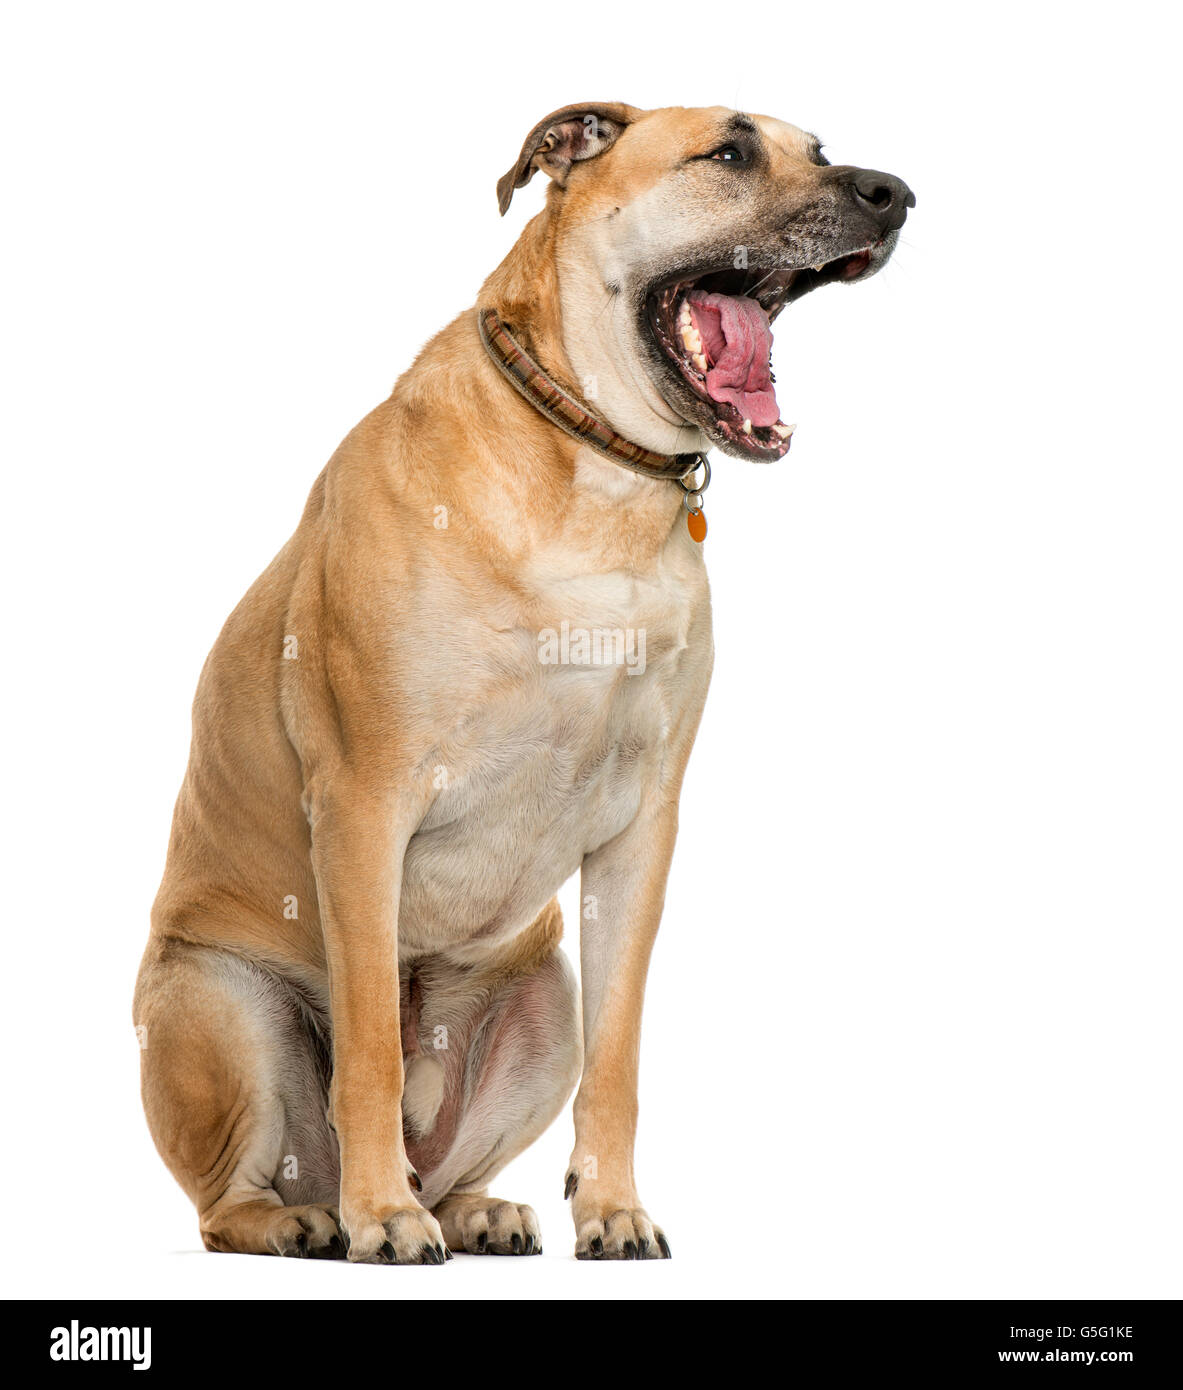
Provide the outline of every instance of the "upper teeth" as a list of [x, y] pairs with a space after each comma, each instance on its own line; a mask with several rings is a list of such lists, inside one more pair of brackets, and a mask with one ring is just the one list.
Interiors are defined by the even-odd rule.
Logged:
[[795, 425], [786, 425], [779, 423], [773, 425], [773, 429], [781, 439], [785, 439], [791, 436], [795, 429]]
[[700, 334], [694, 324], [689, 304], [683, 299], [678, 316], [678, 326], [682, 342], [695, 367], [701, 372], [706, 373], [709, 366]]
[[681, 339], [686, 350], [700, 370], [706, 370], [706, 362], [703, 345], [698, 331], [693, 324], [688, 307], [684, 306], [679, 318], [679, 326]]

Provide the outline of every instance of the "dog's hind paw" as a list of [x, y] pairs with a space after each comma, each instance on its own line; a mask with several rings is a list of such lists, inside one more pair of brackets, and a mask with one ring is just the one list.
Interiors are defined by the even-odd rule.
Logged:
[[542, 1253], [541, 1236], [536, 1215], [531, 1207], [482, 1195], [458, 1194], [445, 1199], [433, 1209], [450, 1249], [478, 1255], [538, 1255]]
[[345, 1246], [338, 1227], [339, 1217], [335, 1208], [318, 1205], [279, 1206], [253, 1202], [232, 1209], [213, 1225], [203, 1231], [203, 1242], [208, 1250], [213, 1251], [271, 1254], [289, 1258], [340, 1259], [345, 1257]]

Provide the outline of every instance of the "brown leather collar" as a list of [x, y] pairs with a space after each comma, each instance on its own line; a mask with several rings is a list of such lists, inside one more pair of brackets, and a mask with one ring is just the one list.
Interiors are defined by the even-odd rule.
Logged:
[[591, 414], [552, 380], [518, 343], [493, 308], [477, 310], [478, 326], [482, 343], [494, 363], [514, 388], [553, 424], [575, 439], [634, 472], [655, 479], [683, 481], [693, 474], [706, 462], [700, 453], [669, 455], [657, 453], [627, 440]]

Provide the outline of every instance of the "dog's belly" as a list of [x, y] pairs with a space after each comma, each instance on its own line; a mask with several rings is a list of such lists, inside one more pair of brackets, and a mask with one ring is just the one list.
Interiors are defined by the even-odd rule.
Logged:
[[631, 675], [626, 666], [540, 665], [533, 651], [519, 683], [498, 698], [468, 710], [443, 743], [433, 769], [441, 790], [409, 846], [403, 868], [399, 939], [404, 956], [446, 950], [459, 959], [476, 958], [527, 927], [588, 854], [624, 830], [638, 813], [646, 785], [657, 778], [678, 696], [678, 650], [671, 648]]

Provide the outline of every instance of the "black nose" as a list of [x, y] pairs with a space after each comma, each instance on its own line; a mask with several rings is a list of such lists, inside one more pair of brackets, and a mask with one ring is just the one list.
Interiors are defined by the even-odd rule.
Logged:
[[879, 171], [856, 169], [851, 172], [849, 186], [856, 206], [875, 220], [884, 232], [898, 230], [904, 223], [908, 209], [916, 205], [915, 195], [901, 179]]

